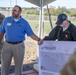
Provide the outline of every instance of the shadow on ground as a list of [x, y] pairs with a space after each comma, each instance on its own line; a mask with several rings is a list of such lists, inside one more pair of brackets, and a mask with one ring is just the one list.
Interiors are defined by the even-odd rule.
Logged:
[[[33, 67], [33, 63], [29, 63], [31, 64], [23, 64], [23, 71], [33, 70], [34, 68]], [[15, 65], [11, 65], [10, 68], [10, 73], [8, 74], [11, 74], [15, 72]], [[0, 75], [1, 75], [1, 66], [0, 68]]]

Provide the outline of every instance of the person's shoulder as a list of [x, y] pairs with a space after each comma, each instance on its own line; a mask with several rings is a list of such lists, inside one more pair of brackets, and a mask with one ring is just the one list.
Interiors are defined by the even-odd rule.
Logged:
[[70, 23], [70, 26], [76, 28], [76, 24], [75, 26], [73, 23]]
[[11, 19], [13, 17], [11, 16], [7, 17], [4, 19]]
[[72, 23], [71, 22], [69, 28], [70, 26], [71, 30], [75, 31], [73, 30], [76, 30], [76, 25], [75, 25]]
[[22, 17], [21, 16], [22, 21], [26, 21], [27, 23], [27, 20]]
[[23, 22], [28, 24], [28, 21], [25, 19], [21, 17], [21, 19]]
[[60, 26], [56, 26], [52, 29], [57, 29], [62, 28]]
[[5, 18], [4, 21], [9, 21], [7, 22], [12, 21], [13, 21], [13, 17], [11, 16], [9, 16]]
[[2, 21], [5, 17], [1, 12], [0, 14], [0, 18]]

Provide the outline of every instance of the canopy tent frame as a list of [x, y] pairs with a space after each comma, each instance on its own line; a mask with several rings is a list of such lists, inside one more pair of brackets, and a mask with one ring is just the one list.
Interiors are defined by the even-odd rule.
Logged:
[[[41, 29], [42, 29], [42, 25], [43, 25], [43, 6], [44, 6], [56, 0], [24, 0], [31, 3], [37, 5], [38, 6], [41, 8], [39, 10], [40, 11], [40, 15], [39, 15], [39, 29], [38, 29], [38, 36], [41, 37], [41, 31], [42, 31]], [[52, 23], [50, 22], [52, 24]], [[49, 18], [50, 18], [50, 17]], [[51, 20], [50, 20], [51, 21]], [[52, 27], [52, 26], [51, 27]]]

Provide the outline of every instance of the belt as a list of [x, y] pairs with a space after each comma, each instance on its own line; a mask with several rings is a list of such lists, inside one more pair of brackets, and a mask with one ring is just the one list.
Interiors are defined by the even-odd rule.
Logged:
[[6, 41], [7, 43], [14, 44], [18, 44], [24, 41], [14, 42], [12, 42]]

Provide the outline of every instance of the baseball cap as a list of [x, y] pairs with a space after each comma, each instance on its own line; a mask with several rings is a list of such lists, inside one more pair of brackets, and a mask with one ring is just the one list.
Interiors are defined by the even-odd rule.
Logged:
[[65, 14], [59, 14], [57, 18], [57, 22], [56, 23], [57, 25], [61, 25], [63, 21], [65, 21], [67, 19], [67, 15]]

